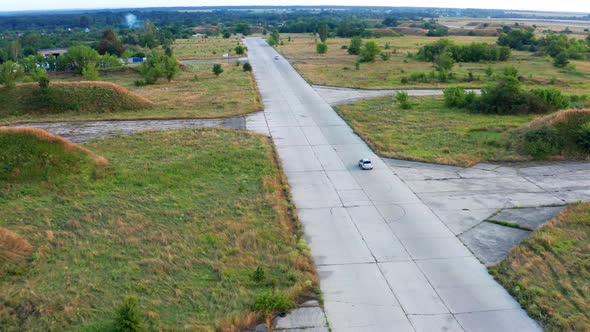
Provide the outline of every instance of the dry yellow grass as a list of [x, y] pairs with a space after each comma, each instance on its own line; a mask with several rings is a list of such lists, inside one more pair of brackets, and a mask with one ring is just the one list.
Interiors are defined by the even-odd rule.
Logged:
[[590, 121], [590, 109], [571, 109], [567, 110], [562, 110], [548, 115], [540, 118], [536, 119], [530, 123], [529, 127], [555, 126], [573, 121], [581, 120], [581, 121], [585, 120]]
[[16, 263], [23, 260], [29, 256], [32, 252], [33, 248], [29, 242], [25, 238], [6, 228], [0, 226], [0, 264], [5, 264]]

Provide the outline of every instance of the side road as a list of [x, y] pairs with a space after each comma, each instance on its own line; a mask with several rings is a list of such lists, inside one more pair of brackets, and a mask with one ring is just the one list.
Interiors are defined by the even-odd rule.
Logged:
[[[320, 276], [326, 312], [332, 331], [536, 331], [542, 330], [520, 307], [516, 301], [488, 274], [486, 269], [439, 218], [393, 172], [351, 129], [300, 75], [262, 39], [252, 37], [245, 40], [260, 92], [264, 100], [266, 121], [281, 158], [298, 212]], [[355, 163], [362, 157], [372, 158], [375, 168], [371, 171], [360, 171]]]

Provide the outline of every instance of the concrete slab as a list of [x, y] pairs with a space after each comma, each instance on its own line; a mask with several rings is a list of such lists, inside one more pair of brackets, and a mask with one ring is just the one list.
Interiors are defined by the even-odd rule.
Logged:
[[535, 230], [558, 214], [565, 206], [558, 206], [556, 207], [539, 207], [515, 209], [507, 209], [503, 210], [497, 214], [490, 217], [490, 220], [502, 221], [516, 224], [523, 228], [531, 230]]
[[282, 147], [277, 147], [283, 168], [287, 172], [321, 171], [323, 168], [320, 162], [316, 157], [311, 146], [280, 146]]
[[270, 126], [270, 132], [274, 142], [277, 147], [294, 146], [308, 146], [309, 144], [302, 130], [298, 127], [290, 127], [280, 126], [278, 127], [274, 126]]
[[372, 201], [366, 195], [363, 190], [341, 190], [337, 192], [342, 202], [345, 207], [349, 207], [362, 206], [373, 205]]
[[302, 209], [317, 208], [326, 208], [342, 206], [342, 203], [336, 191], [332, 186], [330, 181], [324, 172], [319, 171], [313, 172], [310, 171], [306, 172], [286, 172], [293, 197], [293, 200], [298, 208]]
[[312, 146], [312, 150], [313, 150], [316, 157], [320, 162], [324, 170], [331, 171], [346, 170], [346, 167], [332, 146], [328, 145], [321, 145], [317, 146]]
[[456, 288], [437, 288], [437, 292], [453, 314], [462, 313], [509, 309], [517, 309], [521, 306], [507, 293], [503, 287], [495, 283], [491, 283], [487, 285], [464, 286]]
[[491, 181], [486, 178], [473, 178], [451, 179], [423, 181], [406, 181], [406, 183], [414, 192], [419, 193], [464, 192], [480, 192], [491, 193], [498, 192], [503, 193], [516, 191], [533, 193], [534, 192], [542, 192], [541, 188], [522, 178], [507, 178], [499, 177]]
[[284, 317], [278, 317], [275, 322], [275, 329], [298, 329], [317, 327], [327, 327], [327, 322], [323, 310], [319, 307], [304, 307], [293, 310], [287, 315]]
[[465, 257], [472, 257], [471, 253], [463, 244], [463, 243], [453, 236], [454, 237], [436, 238], [411, 238], [405, 237], [400, 239], [404, 246], [408, 251], [411, 257], [415, 260], [442, 258]]
[[304, 229], [306, 241], [309, 245], [314, 262], [318, 265], [333, 264], [351, 264], [375, 262], [375, 260], [359, 233], [347, 212], [344, 208], [326, 208], [324, 209], [301, 209], [298, 214]]
[[410, 259], [406, 250], [388, 226], [374, 206], [359, 206], [355, 207], [346, 208], [366, 244], [377, 262], [401, 261]]
[[388, 283], [405, 312], [409, 314], [423, 314], [428, 315], [444, 313], [449, 313], [449, 311], [418, 267], [415, 262], [410, 261], [408, 262], [397, 262], [383, 263], [379, 264], [380, 268]]
[[454, 234], [458, 235], [474, 227], [482, 222], [497, 211], [497, 209], [494, 208], [490, 209], [459, 210], [432, 210], [447, 226]]
[[530, 231], [504, 226], [488, 222], [484, 222], [458, 236], [484, 264], [489, 265], [498, 263], [506, 257], [512, 248], [530, 236]]
[[384, 332], [394, 331], [398, 332], [414, 332], [413, 328], [403, 311], [399, 306], [377, 306], [369, 304], [359, 303], [336, 302], [325, 300], [325, 309], [327, 314], [330, 318], [330, 327], [332, 331], [359, 332], [359, 331]]
[[456, 320], [453, 315], [449, 314], [439, 314], [437, 315], [410, 315], [408, 316], [412, 324], [417, 332], [462, 332], [464, 331], [460, 324]]
[[325, 173], [329, 179], [332, 183], [336, 190], [360, 190], [361, 188], [349, 171], [326, 171]]
[[329, 314], [330, 306], [326, 303], [331, 302], [347, 303], [353, 305], [365, 305], [372, 308], [383, 307], [399, 307], [399, 304], [382, 274], [376, 264], [347, 264], [345, 265], [330, 265], [318, 266], [318, 273], [322, 287], [326, 310]]
[[326, 145], [329, 143], [328, 142], [321, 131], [319, 127], [315, 126], [303, 126], [305, 127], [300, 127], [308, 141], [310, 145], [314, 146], [319, 145]]
[[456, 319], [466, 331], [490, 332], [505, 331], [532, 332], [540, 332], [544, 330], [533, 320], [529, 318], [523, 310], [519, 309], [512, 309], [510, 310], [505, 310], [482, 312], [478, 312], [459, 314], [455, 315]]
[[475, 258], [473, 257], [465, 257], [441, 259], [434, 259], [415, 261], [431, 284], [435, 289], [446, 288], [458, 288], [468, 286], [487, 286], [496, 283], [488, 273], [486, 268]]

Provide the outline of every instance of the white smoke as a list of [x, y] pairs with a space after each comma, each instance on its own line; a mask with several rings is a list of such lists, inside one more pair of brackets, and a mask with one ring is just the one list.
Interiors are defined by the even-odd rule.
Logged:
[[130, 14], [126, 14], [125, 17], [125, 25], [130, 29], [136, 28], [140, 28], [142, 25], [142, 24], [141, 20], [138, 20], [136, 15]]

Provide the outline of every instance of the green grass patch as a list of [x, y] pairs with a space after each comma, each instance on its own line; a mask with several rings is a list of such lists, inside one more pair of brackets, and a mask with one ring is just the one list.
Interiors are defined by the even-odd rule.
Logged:
[[251, 312], [256, 296], [274, 289], [294, 299], [314, 291], [317, 282], [313, 266], [293, 214], [280, 168], [268, 137], [240, 131], [210, 129], [158, 132], [145, 132], [129, 136], [94, 141], [83, 146], [109, 159], [109, 167], [102, 177], [91, 178], [68, 172], [57, 174], [46, 181], [34, 182], [0, 181], [0, 226], [21, 236], [32, 245], [33, 249], [24, 266], [0, 273], [0, 326], [8, 330], [48, 330], [71, 331], [106, 330], [112, 327], [117, 309], [128, 295], [138, 298], [142, 317], [150, 330], [210, 330], [233, 326], [240, 329], [257, 319]]
[[230, 53], [232, 57], [243, 57], [247, 55], [235, 55], [235, 47], [239, 45], [243, 45], [242, 40], [240, 36], [233, 35], [229, 38], [224, 38], [221, 36], [195, 37], [187, 39], [178, 39], [173, 43], [172, 48], [176, 57], [180, 60], [198, 60], [221, 59], [223, 58], [223, 54]]
[[513, 249], [507, 258], [499, 264], [489, 270], [502, 285], [515, 297], [531, 316], [539, 321], [547, 331], [586, 331], [590, 330], [590, 267], [590, 203], [572, 205], [563, 211], [551, 221], [532, 234], [532, 236]]
[[526, 124], [534, 117], [530, 115], [501, 116], [471, 113], [465, 110], [447, 108], [440, 97], [413, 97], [414, 108], [405, 110], [400, 108], [390, 96], [357, 102], [353, 104], [338, 106], [339, 113], [364, 140], [379, 154], [386, 157], [464, 166], [473, 164], [483, 160], [496, 161], [500, 160], [511, 161], [527, 159], [518, 153], [509, 139], [509, 133]]
[[112, 113], [120, 111], [135, 111], [144, 109], [154, 106], [150, 101], [115, 84], [107, 82], [52, 82], [46, 91], [42, 90], [37, 83], [19, 84], [13, 88], [0, 87], [0, 118], [7, 117], [15, 117], [20, 115], [43, 114], [50, 114], [70, 112], [75, 113]]
[[6, 127], [0, 129], [0, 181], [25, 181], [48, 180], [52, 178], [59, 178], [66, 174], [76, 174], [80, 176], [96, 176], [107, 164], [107, 160], [91, 152], [58, 136], [52, 135], [40, 129], [28, 128], [16, 128]]

